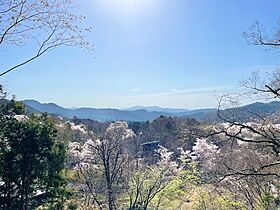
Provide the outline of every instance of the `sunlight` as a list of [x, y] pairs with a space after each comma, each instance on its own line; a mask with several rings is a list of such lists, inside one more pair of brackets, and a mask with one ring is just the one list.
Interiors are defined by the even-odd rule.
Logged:
[[[146, 9], [152, 9], [152, 7], [154, 7], [157, 3], [157, 1], [155, 0], [120, 0], [121, 4], [123, 8], [128, 10], [132, 9], [136, 9], [141, 11], [142, 9], [142, 11]], [[153, 8], [153, 10], [154, 9], [156, 8]]]
[[100, 7], [109, 12], [112, 14], [119, 13], [128, 17], [133, 16], [144, 16], [155, 9], [155, 5], [156, 5], [158, 1], [156, 0], [108, 0], [103, 0], [98, 3]]
[[278, 54], [280, 50], [280, 1], [248, 0], [217, 1], [203, 0], [14, 0], [0, 0], [0, 210], [42, 210], [59, 209], [128, 210], [167, 209], [196, 210], [202, 209], [233, 210], [280, 210], [280, 71]]

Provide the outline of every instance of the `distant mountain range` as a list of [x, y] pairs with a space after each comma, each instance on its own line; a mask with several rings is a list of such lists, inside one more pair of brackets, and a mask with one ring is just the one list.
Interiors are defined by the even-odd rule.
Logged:
[[112, 121], [116, 120], [135, 121], [146, 121], [153, 120], [161, 116], [161, 115], [166, 116], [173, 116], [182, 117], [190, 115], [199, 114], [197, 113], [204, 114], [217, 111], [214, 109], [204, 109], [196, 110], [178, 109], [155, 107], [157, 106], [149, 107], [139, 106], [121, 110], [119, 109], [112, 109], [108, 108], [104, 109], [88, 108], [65, 108], [58, 105], [54, 103], [41, 103], [35, 100], [25, 100], [23, 101], [29, 113], [40, 112], [42, 113], [45, 112], [55, 115], [62, 116], [62, 117], [71, 119], [75, 117], [83, 119], [88, 119], [100, 121]]
[[188, 109], [170, 108], [164, 108], [156, 106], [135, 106], [130, 108], [124, 109], [122, 109], [128, 111], [145, 110], [149, 112], [161, 112], [174, 114], [179, 113], [186, 112], [190, 111]]
[[[122, 110], [118, 109], [113, 109], [107, 108], [103, 109], [89, 108], [64, 108], [54, 103], [41, 103], [35, 100], [24, 100], [23, 103], [25, 104], [26, 108], [29, 113], [44, 112], [55, 115], [70, 119], [76, 117], [82, 119], [88, 119], [100, 121], [113, 121], [117, 120], [134, 121], [150, 121], [155, 119], [161, 116], [166, 116], [188, 118], [193, 118], [199, 121], [219, 121], [219, 118], [217, 116], [217, 109], [201, 109], [193, 110], [183, 109], [163, 108], [155, 106], [151, 106], [147, 107], [143, 106], [138, 106]], [[275, 102], [265, 103], [258, 102], [234, 109], [227, 109], [222, 111], [223, 115], [234, 111], [240, 113], [243, 121], [247, 121], [254, 117], [255, 113], [263, 115], [269, 115], [278, 113], [280, 109], [280, 102], [274, 101]]]

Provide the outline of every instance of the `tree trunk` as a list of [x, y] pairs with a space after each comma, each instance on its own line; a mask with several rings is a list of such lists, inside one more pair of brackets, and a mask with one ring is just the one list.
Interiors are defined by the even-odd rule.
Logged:
[[115, 209], [114, 206], [114, 200], [112, 188], [112, 183], [111, 179], [110, 168], [109, 162], [107, 159], [105, 162], [106, 166], [105, 168], [105, 172], [107, 187], [107, 192], [108, 206], [109, 210], [113, 210]]
[[25, 206], [24, 210], [28, 210], [29, 208], [29, 190], [30, 186], [31, 166], [31, 154], [28, 154], [28, 160], [27, 164], [26, 177], [27, 175], [26, 180], [25, 195]]
[[108, 198], [109, 210], [114, 210], [115, 209], [114, 206], [114, 201], [113, 194], [111, 190], [108, 190]]
[[11, 209], [11, 192], [10, 194], [11, 190], [10, 180], [8, 180], [7, 189], [7, 209]]
[[26, 177], [22, 176], [21, 188], [21, 192], [20, 199], [21, 197], [20, 204], [20, 210], [24, 210], [24, 194], [25, 182], [25, 178]]

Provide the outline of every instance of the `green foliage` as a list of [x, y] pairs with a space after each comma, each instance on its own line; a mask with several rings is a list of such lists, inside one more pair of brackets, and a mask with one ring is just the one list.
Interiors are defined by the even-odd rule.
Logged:
[[27, 117], [21, 120], [17, 120], [14, 115], [23, 113], [24, 108], [22, 104], [13, 100], [5, 105], [0, 116], [0, 178], [1, 182], [0, 187], [0, 207], [4, 209], [33, 209], [45, 203], [49, 202], [53, 204], [61, 203], [65, 194], [64, 186], [65, 182], [61, 172], [64, 166], [66, 150], [64, 144], [56, 138], [57, 132], [53, 123], [46, 115]]
[[78, 204], [73, 202], [70, 202], [67, 207], [68, 207], [69, 210], [74, 210], [78, 209]]
[[23, 103], [21, 102], [15, 101], [14, 97], [13, 99], [9, 101], [1, 98], [2, 94], [1, 87], [0, 90], [0, 113], [1, 113], [3, 117], [3, 115], [20, 115], [25, 114], [25, 107]]
[[266, 209], [272, 209], [274, 205], [275, 198], [271, 193], [267, 192], [265, 192], [264, 194], [263, 192], [262, 199], [263, 208]]
[[198, 194], [193, 206], [192, 205], [192, 209], [197, 210], [244, 210], [246, 209], [244, 204], [242, 202], [234, 200], [231, 196], [229, 196], [223, 195], [225, 196], [216, 195], [212, 192], [208, 192], [207, 189], [203, 188], [200, 188], [198, 192]]
[[10, 112], [18, 115], [25, 114], [25, 107], [23, 103], [21, 102], [19, 102], [14, 99], [12, 99], [8, 104], [7, 102], [7, 107], [6, 109], [10, 111]]
[[128, 190], [128, 201], [125, 209], [136, 209], [140, 210], [145, 209], [151, 209], [155, 206], [158, 199], [157, 195], [161, 193], [164, 189], [170, 180], [170, 177], [167, 172], [166, 168], [158, 166], [152, 166], [150, 167], [140, 168], [135, 170], [130, 176]]
[[181, 207], [186, 203], [187, 203], [191, 202], [191, 198], [194, 192], [201, 181], [200, 174], [200, 173], [197, 168], [197, 163], [193, 162], [189, 162], [191, 163], [186, 163], [185, 167], [178, 171], [178, 172], [159, 195], [157, 195], [156, 199], [160, 199], [160, 208], [158, 209], [177, 209]]
[[222, 197], [218, 197], [214, 199], [214, 204], [217, 208], [222, 210], [223, 208], [224, 210], [231, 209], [243, 209], [245, 210], [245, 208], [241, 203], [237, 201], [233, 201], [230, 197], [224, 196], [220, 196]]

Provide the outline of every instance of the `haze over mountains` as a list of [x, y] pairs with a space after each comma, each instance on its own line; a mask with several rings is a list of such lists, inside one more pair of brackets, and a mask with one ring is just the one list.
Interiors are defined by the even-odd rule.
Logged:
[[179, 113], [191, 111], [188, 109], [171, 108], [164, 108], [157, 106], [135, 106], [133, 107], [124, 109], [122, 110], [131, 111], [142, 110], [142, 109], [147, 111], [150, 112], [162, 112], [174, 114]]
[[155, 106], [149, 107], [139, 106], [125, 109], [121, 110], [119, 109], [103, 108], [99, 109], [95, 108], [65, 108], [58, 105], [54, 103], [41, 103], [35, 100], [24, 100], [23, 103], [27, 106], [27, 110], [31, 112], [37, 111], [40, 112], [46, 112], [52, 114], [61, 116], [67, 118], [71, 118], [75, 117], [83, 119], [88, 119], [100, 121], [111, 121], [115, 120], [136, 121], [142, 121], [153, 120], [157, 118], [162, 115], [167, 116], [174, 116], [181, 117], [199, 113], [203, 114], [217, 111], [214, 109], [209, 109], [193, 110], [181, 109], [163, 108]]
[[[35, 100], [24, 100], [23, 102], [26, 106], [28, 112], [32, 113], [37, 112], [45, 112], [67, 118], [71, 119], [75, 117], [82, 119], [88, 119], [100, 121], [113, 121], [117, 120], [134, 121], [148, 121], [153, 120], [161, 116], [161, 115], [166, 116], [176, 117], [193, 118], [199, 121], [218, 121], [217, 113], [217, 109], [201, 109], [193, 110], [183, 109], [163, 108], [155, 106], [151, 106], [147, 107], [143, 106], [138, 106], [125, 109], [122, 110], [118, 109], [103, 108], [99, 109], [95, 108], [65, 108], [58, 105], [54, 103], [41, 103]], [[247, 113], [242, 115], [243, 120], [247, 121], [253, 117], [249, 113], [259, 113], [265, 115], [270, 115], [278, 113], [280, 108], [280, 102], [274, 101], [275, 102], [265, 103], [258, 102], [237, 108], [239, 112]], [[222, 111], [224, 112], [230, 111], [230, 109]]]

